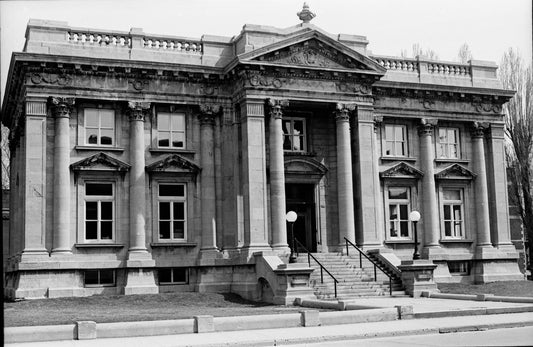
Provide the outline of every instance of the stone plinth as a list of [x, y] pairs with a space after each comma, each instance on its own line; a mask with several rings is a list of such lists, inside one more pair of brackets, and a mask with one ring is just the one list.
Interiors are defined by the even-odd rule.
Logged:
[[401, 265], [397, 267], [401, 272], [401, 277], [407, 293], [413, 297], [419, 297], [423, 291], [438, 292], [437, 286], [434, 280], [433, 272], [437, 266], [430, 261], [426, 260], [410, 260], [408, 261], [402, 261]]

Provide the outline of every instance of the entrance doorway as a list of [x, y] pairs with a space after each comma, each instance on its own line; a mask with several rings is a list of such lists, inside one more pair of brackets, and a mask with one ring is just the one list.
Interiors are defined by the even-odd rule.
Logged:
[[[294, 237], [311, 252], [316, 252], [317, 249], [316, 244], [316, 209], [314, 196], [315, 184], [286, 184], [285, 187], [287, 211], [295, 211], [298, 217], [293, 226]], [[287, 222], [288, 242], [291, 247], [292, 245], [290, 235], [291, 226]]]

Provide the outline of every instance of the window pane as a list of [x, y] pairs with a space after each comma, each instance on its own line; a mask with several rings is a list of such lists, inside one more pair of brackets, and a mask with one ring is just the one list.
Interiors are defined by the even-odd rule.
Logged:
[[100, 143], [103, 145], [113, 145], [114, 131], [113, 129], [102, 129], [101, 132], [101, 136]]
[[408, 188], [404, 187], [390, 187], [389, 190], [389, 199], [402, 199], [407, 200], [408, 198]]
[[290, 121], [284, 120], [282, 122], [282, 126], [283, 134], [289, 134], [290, 132]]
[[160, 202], [159, 205], [160, 210], [159, 211], [159, 219], [162, 220], [169, 220], [170, 218], [170, 202]]
[[400, 219], [403, 220], [408, 220], [408, 206], [406, 205], [400, 205]]
[[184, 231], [185, 233], [184, 227], [185, 225], [183, 221], [176, 221], [174, 222], [173, 223], [173, 238], [176, 239], [183, 239], [184, 237]]
[[389, 208], [389, 216], [390, 220], [394, 220], [398, 219], [398, 212], [397, 210], [398, 206], [396, 205], [390, 205]]
[[169, 130], [170, 128], [169, 115], [167, 114], [158, 114], [158, 129], [161, 130]]
[[390, 236], [393, 237], [397, 237], [398, 235], [395, 225], [395, 222], [391, 221], [390, 224]]
[[93, 221], [87, 221], [86, 224], [86, 239], [89, 240], [96, 240], [97, 238], [97, 223], [99, 222]]
[[86, 109], [84, 113], [85, 115], [85, 126], [88, 127], [98, 127], [99, 125], [99, 119], [98, 112], [97, 110], [87, 109]]
[[453, 158], [457, 158], [459, 157], [458, 146], [459, 145], [453, 144], [451, 145], [450, 146], [450, 156]]
[[85, 285], [97, 285], [98, 283], [98, 270], [87, 270], [86, 269], [84, 279], [85, 277]]
[[109, 201], [105, 201], [101, 202], [101, 219], [104, 220], [112, 220], [113, 218], [113, 203]]
[[106, 285], [114, 284], [114, 270], [100, 270], [100, 284], [108, 284]]
[[439, 128], [439, 142], [444, 143], [442, 142], [446, 142], [447, 137], [447, 133], [446, 128]]
[[293, 126], [294, 126], [293, 133], [293, 134], [298, 135], [303, 134], [304, 132], [304, 121], [302, 120], [295, 120]]
[[454, 129], [449, 129], [448, 132], [448, 142], [451, 143], [457, 143], [457, 131]]
[[172, 127], [171, 129], [175, 131], [176, 130], [185, 130], [185, 126], [184, 115], [180, 115], [177, 114], [173, 115], [172, 116]]
[[444, 208], [444, 218], [445, 220], [449, 220], [451, 219], [450, 206], [448, 205], [446, 205], [442, 208]]
[[173, 137], [172, 142], [172, 147], [183, 148], [184, 146], [184, 133], [173, 133], [172, 136]]
[[455, 221], [460, 221], [462, 220], [461, 207], [460, 205], [454, 205], [453, 208], [453, 216]]
[[174, 282], [180, 282], [182, 283], [187, 282], [187, 269], [185, 268], [176, 268], [174, 269], [173, 270], [173, 278]]
[[394, 138], [394, 127], [392, 126], [386, 126], [385, 129], [385, 138], [388, 140], [393, 140]]
[[101, 224], [101, 239], [104, 240], [111, 240], [112, 238], [112, 221], [102, 221]]
[[168, 221], [160, 221], [159, 224], [159, 238], [162, 239], [170, 239], [170, 222]]
[[159, 187], [159, 196], [173, 196], [184, 197], [184, 185], [170, 184], [160, 184]]
[[161, 147], [169, 147], [170, 145], [170, 133], [168, 132], [164, 132], [160, 131], [158, 135], [158, 146]]
[[109, 110], [101, 110], [100, 113], [100, 125], [101, 127], [110, 128], [114, 128], [114, 112]]
[[401, 236], [403, 237], [407, 237], [409, 236], [408, 227], [408, 222], [406, 221], [402, 221], [404, 222], [400, 222], [400, 228]]
[[443, 190], [443, 194], [444, 200], [448, 200], [447, 201], [451, 200], [460, 201], [461, 199], [461, 195], [460, 190]]
[[394, 146], [394, 142], [388, 141], [385, 144], [385, 155], [394, 155], [394, 151], [393, 146]]
[[450, 237], [451, 235], [451, 222], [447, 221], [445, 223], [444, 221], [445, 232], [445, 236]]
[[99, 204], [96, 202], [86, 202], [86, 219], [89, 220], [97, 220], [98, 218], [97, 205]]
[[406, 154], [406, 146], [405, 142], [398, 142], [397, 145], [397, 150], [395, 154], [401, 156], [405, 156]]
[[174, 202], [174, 220], [184, 220], [185, 218], [185, 203], [181, 202]]
[[404, 141], [404, 134], [403, 127], [401, 126], [396, 126], [395, 129], [395, 140], [398, 141]]
[[169, 283], [172, 282], [171, 275], [171, 269], [160, 269], [158, 270], [159, 282], [165, 283]]
[[112, 184], [108, 183], [87, 183], [86, 186], [86, 195], [91, 196], [112, 196], [113, 194]]
[[98, 136], [98, 130], [96, 129], [86, 129], [86, 139], [88, 144], [97, 144]]

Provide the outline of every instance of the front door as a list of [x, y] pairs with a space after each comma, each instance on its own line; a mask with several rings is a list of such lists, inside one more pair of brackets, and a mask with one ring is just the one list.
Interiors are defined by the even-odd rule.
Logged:
[[314, 195], [315, 184], [286, 184], [285, 188], [286, 194], [286, 203], [287, 211], [294, 211], [297, 215], [297, 219], [291, 227], [291, 223], [287, 223], [288, 241], [289, 244], [292, 248], [291, 235], [291, 228], [295, 238], [297, 240], [306, 248], [311, 252], [316, 252], [316, 237], [315, 206]]

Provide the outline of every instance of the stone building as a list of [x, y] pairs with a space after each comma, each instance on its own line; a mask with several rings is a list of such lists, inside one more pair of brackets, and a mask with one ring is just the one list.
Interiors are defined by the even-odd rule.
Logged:
[[364, 250], [393, 259], [410, 259], [413, 251], [413, 226], [407, 215], [417, 209], [423, 217], [418, 224], [422, 256], [438, 265], [434, 278], [442, 282], [482, 282], [523, 278], [517, 267], [517, 252], [510, 239], [504, 147], [502, 106], [514, 93], [503, 89], [496, 77], [497, 66], [490, 62], [471, 60], [468, 64], [372, 55], [363, 36], [328, 33], [309, 22], [314, 15], [306, 8], [298, 14], [302, 23], [285, 29], [246, 24], [236, 37], [203, 36], [197, 39], [149, 34], [138, 28], [123, 32], [71, 27], [65, 22], [29, 20], [23, 52], [13, 53], [2, 112], [2, 123], [10, 129], [11, 184], [9, 249], [5, 288], [8, 297], [47, 297], [92, 295], [98, 293], [127, 294], [175, 291], [231, 291], [253, 299], [258, 289], [258, 256], [286, 263], [290, 252], [285, 215], [290, 209], [298, 213], [293, 235], [312, 253], [342, 252], [347, 238]]

